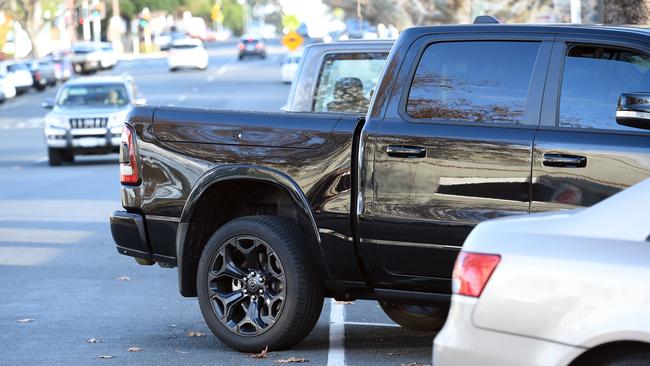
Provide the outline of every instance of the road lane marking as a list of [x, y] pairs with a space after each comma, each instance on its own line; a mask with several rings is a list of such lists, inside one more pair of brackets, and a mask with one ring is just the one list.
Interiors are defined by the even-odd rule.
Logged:
[[214, 77], [211, 75], [209, 76], [208, 76], [207, 80], [208, 82], [212, 82], [214, 81]]
[[364, 326], [383, 327], [397, 327], [399, 328], [400, 326], [396, 324], [384, 323], [377, 323], [357, 322], [353, 322], [348, 321], [344, 322], [345, 325]]
[[178, 97], [178, 101], [182, 101], [181, 102], [186, 100], [187, 99], [187, 95], [185, 94], [183, 94]]
[[45, 156], [43, 157], [42, 157], [34, 161], [35, 164], [38, 164], [43, 163], [48, 161], [50, 159], [46, 156]]
[[330, 306], [329, 344], [328, 359], [327, 366], [345, 366], [345, 344], [344, 340], [345, 336], [345, 305], [337, 303], [335, 299], [331, 299]]

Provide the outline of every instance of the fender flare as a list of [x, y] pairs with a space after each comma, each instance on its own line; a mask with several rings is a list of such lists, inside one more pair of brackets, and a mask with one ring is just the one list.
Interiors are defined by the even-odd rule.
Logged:
[[203, 174], [194, 185], [183, 208], [177, 233], [176, 240], [177, 259], [179, 282], [179, 286], [182, 296], [195, 296], [196, 288], [187, 288], [192, 279], [184, 278], [183, 259], [188, 228], [196, 206], [205, 192], [215, 184], [236, 180], [251, 180], [273, 184], [287, 192], [299, 211], [308, 218], [311, 228], [311, 233], [315, 239], [321, 259], [319, 258], [326, 275], [331, 279], [331, 274], [326, 264], [324, 252], [318, 228], [312, 210], [304, 193], [300, 187], [293, 179], [283, 172], [270, 168], [262, 166], [242, 164], [223, 165], [210, 170]]

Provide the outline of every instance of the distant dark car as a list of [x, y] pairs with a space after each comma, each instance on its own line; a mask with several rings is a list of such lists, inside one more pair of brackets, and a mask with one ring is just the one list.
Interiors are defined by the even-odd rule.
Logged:
[[245, 35], [241, 39], [238, 45], [239, 53], [239, 60], [241, 60], [246, 56], [256, 56], [265, 59], [266, 57], [266, 45], [264, 39], [259, 36]]
[[28, 64], [32, 75], [34, 88], [40, 91], [44, 90], [48, 86], [52, 86], [56, 85], [57, 81], [55, 69], [55, 64], [49, 59], [43, 59], [39, 60], [35, 60]]
[[57, 81], [66, 81], [72, 77], [75, 73], [73, 63], [69, 60], [73, 53], [72, 50], [61, 50], [52, 53], [47, 56], [46, 57], [54, 63], [55, 75]]

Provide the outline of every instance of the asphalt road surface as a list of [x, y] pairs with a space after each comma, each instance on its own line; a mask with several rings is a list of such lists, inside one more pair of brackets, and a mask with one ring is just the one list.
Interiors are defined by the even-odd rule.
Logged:
[[[43, 99], [53, 97], [56, 89], [51, 88], [41, 93], [34, 91], [0, 105], [0, 351], [0, 365], [271, 365], [288, 357], [305, 358], [312, 365], [430, 365], [433, 334], [402, 329], [388, 319], [374, 301], [357, 301], [351, 304], [339, 304], [326, 299], [320, 321], [307, 339], [289, 351], [271, 352], [269, 358], [255, 359], [226, 347], [212, 335], [202, 319], [196, 299], [181, 297], [178, 291], [176, 269], [140, 266], [131, 258], [117, 254], [109, 231], [108, 214], [120, 207], [117, 156], [79, 157], [74, 164], [53, 168], [48, 166], [42, 135]], [[209, 70], [168, 72], [164, 58], [145, 58], [123, 61], [113, 70], [101, 74], [128, 72], [134, 76], [141, 92], [149, 104], [251, 110], [278, 111], [285, 102], [290, 87], [280, 81], [281, 48], [271, 47], [267, 60], [249, 59], [237, 61], [234, 43], [212, 47]], [[128, 352], [134, 346], [138, 352]]]

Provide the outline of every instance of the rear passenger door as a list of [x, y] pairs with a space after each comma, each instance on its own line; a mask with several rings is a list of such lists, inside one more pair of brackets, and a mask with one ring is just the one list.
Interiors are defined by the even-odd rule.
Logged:
[[[450, 278], [454, 261], [467, 234], [478, 223], [487, 219], [529, 212], [532, 145], [538, 125], [544, 79], [552, 46], [552, 36], [525, 34], [496, 35], [482, 34], [462, 38], [436, 35], [435, 40], [422, 38], [411, 46], [408, 57], [415, 60], [412, 70], [400, 70], [400, 74], [407, 73], [402, 90], [393, 90], [392, 99], [401, 101], [396, 108], [387, 108], [385, 117], [377, 128], [374, 154], [372, 218], [374, 225], [372, 236], [362, 238], [368, 266], [377, 287], [418, 291], [450, 292]], [[370, 129], [376, 121], [369, 119]]]
[[623, 92], [650, 92], [650, 58], [645, 45], [619, 39], [604, 42], [602, 37], [583, 36], [579, 38], [558, 36], [553, 52], [551, 67], [548, 79], [540, 129], [535, 140], [533, 159], [533, 197], [531, 208], [532, 212], [590, 206], [650, 176], [650, 135], [648, 131], [616, 124], [615, 116], [618, 98]]

